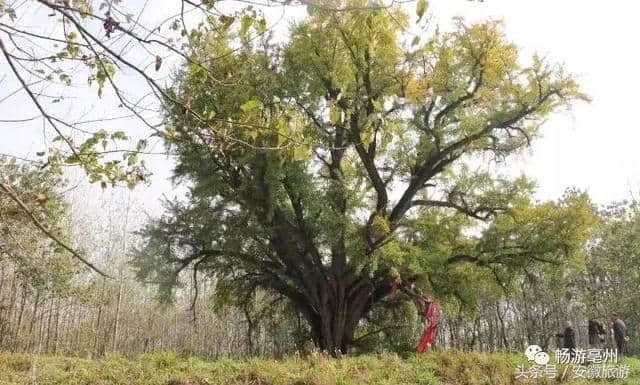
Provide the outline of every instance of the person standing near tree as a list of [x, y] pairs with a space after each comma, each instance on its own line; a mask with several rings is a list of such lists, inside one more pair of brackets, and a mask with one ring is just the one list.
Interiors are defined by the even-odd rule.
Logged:
[[563, 339], [563, 348], [568, 350], [571, 357], [573, 357], [575, 353], [576, 343], [575, 334], [575, 330], [572, 325], [571, 321], [565, 321], [565, 328], [563, 332], [556, 334], [556, 336]]
[[603, 323], [595, 317], [589, 319], [588, 323], [589, 345], [592, 347], [599, 347], [603, 341], [606, 333]]
[[620, 319], [616, 313], [611, 315], [612, 326], [614, 339], [617, 347], [618, 352], [622, 355], [626, 354], [626, 344], [628, 340], [627, 329], [626, 325], [623, 320]]

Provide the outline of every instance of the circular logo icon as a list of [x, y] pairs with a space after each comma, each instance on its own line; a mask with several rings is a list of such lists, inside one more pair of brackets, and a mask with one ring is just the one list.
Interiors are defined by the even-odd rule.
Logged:
[[525, 354], [529, 361], [534, 361], [536, 354], [542, 352], [542, 348], [540, 346], [536, 345], [531, 345], [525, 349]]
[[538, 352], [534, 357], [534, 362], [539, 365], [547, 365], [550, 359], [549, 355], [545, 352]]

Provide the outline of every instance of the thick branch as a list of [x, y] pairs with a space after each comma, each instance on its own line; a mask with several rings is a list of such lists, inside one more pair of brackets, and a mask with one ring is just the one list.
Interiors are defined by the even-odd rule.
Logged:
[[418, 206], [438, 207], [453, 208], [470, 217], [484, 221], [488, 220], [492, 215], [498, 211], [503, 211], [507, 209], [506, 207], [500, 207], [480, 206], [473, 208], [469, 207], [465, 202], [463, 205], [457, 204], [451, 201], [423, 200], [415, 200], [411, 202], [411, 207]]

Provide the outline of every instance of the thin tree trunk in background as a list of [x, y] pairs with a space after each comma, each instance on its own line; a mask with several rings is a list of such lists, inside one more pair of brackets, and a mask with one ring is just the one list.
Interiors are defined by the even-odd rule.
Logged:
[[54, 332], [54, 336], [53, 353], [56, 354], [58, 350], [59, 332], [60, 316], [61, 298], [58, 298], [56, 306], [55, 323]]
[[59, 342], [59, 349], [62, 348], [66, 351], [69, 351], [70, 337], [76, 322], [75, 317], [75, 313], [76, 305], [72, 298], [69, 301], [69, 310], [64, 314], [63, 319], [64, 320], [61, 326]]
[[54, 312], [55, 303], [54, 298], [51, 298], [50, 304], [50, 308], [48, 318], [46, 330], [45, 350], [48, 354], [50, 347], [52, 332], [52, 323]]
[[33, 348], [35, 337], [33, 334], [35, 324], [39, 308], [41, 292], [39, 288], [36, 293], [36, 296], [33, 308], [33, 312], [32, 317], [29, 324], [28, 335], [29, 341], [27, 350], [30, 352]]
[[98, 310], [97, 318], [94, 335], [93, 352], [96, 357], [98, 354], [98, 342], [102, 316], [102, 305], [99, 305]]
[[[0, 269], [0, 307], [3, 303], [5, 290], [4, 291], [5, 277], [5, 267], [3, 264]], [[0, 262], [1, 264], [1, 260]]]
[[102, 303], [104, 296], [106, 282], [106, 278], [103, 278], [102, 283], [100, 294], [100, 302], [98, 308], [97, 320], [95, 330], [95, 334], [93, 351], [96, 356], [100, 355], [98, 350], [99, 344], [100, 330], [102, 322], [103, 305]]
[[11, 290], [7, 307], [6, 316], [7, 323], [4, 329], [0, 335], [0, 346], [4, 346], [4, 343], [7, 336], [11, 335], [11, 331], [16, 298], [17, 293], [16, 286], [16, 278], [14, 272], [12, 279], [11, 286]]
[[115, 317], [113, 333], [111, 350], [115, 352], [117, 349], [117, 342], [119, 327], [120, 312], [122, 293], [122, 282], [121, 280], [118, 287], [118, 291]]
[[253, 348], [254, 340], [253, 342], [254, 330], [255, 326], [250, 314], [249, 309], [249, 305], [245, 305], [243, 308], [244, 317], [247, 324], [247, 355], [250, 356], [253, 352]]
[[10, 321], [8, 315], [7, 308], [4, 304], [4, 293], [7, 291], [4, 289], [5, 277], [5, 269], [4, 264], [0, 271], [0, 346], [2, 346], [3, 337], [6, 333], [5, 329], [6, 330], [8, 326]]
[[478, 337], [479, 333], [479, 326], [480, 318], [478, 317], [477, 316], [474, 322], [473, 327], [471, 330], [471, 340], [468, 344], [469, 351], [473, 350], [477, 342]]
[[[42, 314], [37, 318], [38, 325], [37, 344], [33, 347], [37, 353], [42, 353], [42, 346], [44, 338], [45, 333], [47, 329], [45, 326], [45, 317], [47, 314], [47, 303], [48, 301], [45, 295], [42, 306]], [[49, 311], [49, 316], [51, 313]]]
[[495, 310], [496, 310], [496, 314], [500, 323], [500, 333], [502, 341], [503, 348], [507, 350], [509, 350], [509, 343], [506, 334], [506, 328], [504, 320], [504, 316], [500, 311], [500, 307], [499, 303], [496, 303]]
[[78, 310], [78, 315], [76, 319], [77, 324], [75, 326], [75, 335], [71, 342], [70, 346], [73, 350], [78, 351], [78, 345], [80, 337], [80, 328], [82, 316], [82, 309]]
[[[27, 294], [27, 285], [23, 283], [23, 286], [21, 302], [18, 319], [15, 330], [14, 331], [14, 339], [16, 339], [16, 343], [17, 343], [17, 339], [20, 337], [23, 320], [24, 316], [24, 312], [26, 304]], [[17, 344], [16, 347], [17, 349]]]
[[12, 277], [10, 298], [7, 312], [10, 323], [13, 319], [15, 308], [15, 302], [17, 298], [17, 289], [16, 280], [17, 282], [15, 271]]

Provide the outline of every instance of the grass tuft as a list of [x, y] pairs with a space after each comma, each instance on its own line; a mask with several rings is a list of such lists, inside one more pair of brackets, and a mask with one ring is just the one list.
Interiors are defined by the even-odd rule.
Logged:
[[372, 354], [334, 359], [321, 354], [313, 354], [305, 359], [298, 356], [293, 356], [280, 360], [273, 360], [258, 358], [242, 360], [222, 359], [214, 361], [205, 361], [195, 357], [181, 357], [172, 351], [159, 351], [129, 359], [117, 354], [108, 355], [101, 359], [95, 360], [76, 358], [14, 354], [0, 352], [0, 385], [237, 385], [550, 385], [554, 384], [577, 385], [597, 384], [618, 385], [640, 385], [640, 359], [626, 358], [621, 362], [631, 368], [630, 376], [626, 380], [608, 381], [578, 381], [550, 379], [524, 380], [515, 378], [517, 365], [526, 365], [528, 361], [518, 354], [498, 353], [492, 354], [453, 352], [438, 352], [402, 358], [395, 354]]

